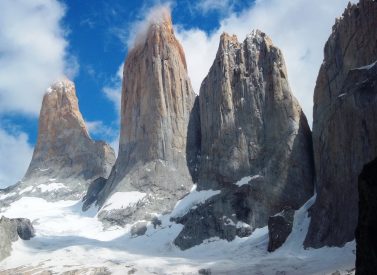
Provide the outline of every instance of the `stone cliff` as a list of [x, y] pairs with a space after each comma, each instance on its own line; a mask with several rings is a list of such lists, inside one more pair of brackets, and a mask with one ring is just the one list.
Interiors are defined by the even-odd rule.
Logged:
[[137, 206], [107, 211], [105, 206], [101, 212], [99, 217], [110, 222], [118, 220], [122, 223], [141, 217], [147, 217], [153, 213], [171, 211], [178, 199], [189, 191], [193, 183], [191, 173], [196, 161], [198, 148], [195, 136], [195, 125], [189, 128], [190, 113], [194, 106], [195, 96], [187, 72], [185, 56], [182, 47], [175, 37], [169, 12], [163, 11], [160, 18], [150, 23], [145, 38], [138, 42], [129, 53], [124, 66], [121, 106], [121, 128], [119, 154], [114, 168], [108, 181], [98, 196], [98, 202], [100, 206], [111, 203], [110, 197], [115, 193], [139, 191], [145, 195], [143, 199]]
[[357, 179], [364, 164], [377, 157], [377, 90], [376, 86], [377, 36], [377, 2], [370, 0], [362, 0], [357, 4], [353, 5], [349, 4], [342, 17], [336, 21], [331, 35], [326, 44], [324, 54], [324, 60], [319, 73], [314, 94], [314, 102], [313, 141], [315, 158], [317, 199], [310, 211], [311, 221], [308, 233], [305, 242], [305, 246], [315, 247], [330, 246], [341, 246], [353, 239], [358, 217], [358, 202]]
[[[218, 52], [209, 73], [202, 83], [199, 97], [201, 132], [201, 160], [198, 187], [199, 190], [210, 189], [221, 190], [220, 194], [213, 197], [184, 216], [175, 219], [186, 226], [174, 242], [182, 248], [187, 248], [200, 243], [207, 238], [216, 237], [232, 240], [236, 235], [241, 236], [249, 234], [256, 228], [266, 226], [270, 216], [289, 208], [297, 209], [313, 195], [313, 180], [314, 174], [311, 132], [304, 114], [297, 101], [292, 94], [288, 82], [288, 77], [282, 52], [273, 45], [271, 39], [261, 31], [254, 31], [240, 44], [236, 37], [225, 34], [221, 36]], [[239, 224], [245, 225], [238, 229]]]

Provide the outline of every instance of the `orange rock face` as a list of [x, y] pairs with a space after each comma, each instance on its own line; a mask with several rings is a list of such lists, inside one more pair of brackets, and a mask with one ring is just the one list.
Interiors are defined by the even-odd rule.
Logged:
[[[170, 15], [168, 11], [161, 14], [159, 19], [151, 22], [145, 35], [137, 41], [134, 48], [130, 50], [124, 66], [121, 106], [121, 128], [119, 152], [116, 164], [104, 189], [99, 196], [99, 204], [102, 205], [114, 192], [135, 190], [149, 194], [145, 200], [146, 210], [142, 206], [135, 210], [128, 210], [132, 213], [138, 212], [143, 213], [148, 212], [167, 211], [172, 209], [179, 197], [189, 191], [193, 183], [189, 170], [190, 159], [187, 155], [191, 146], [188, 139], [190, 135], [189, 124], [190, 113], [194, 106], [195, 96], [187, 73], [186, 62], [183, 50], [174, 33]], [[157, 201], [153, 196], [160, 197]]]
[[[44, 97], [40, 114], [39, 123], [38, 139], [29, 168], [23, 180], [24, 184], [34, 185], [41, 184], [50, 184], [55, 181], [65, 184], [67, 193], [74, 196], [81, 196], [83, 191], [85, 191], [88, 182], [99, 177], [107, 177], [115, 160], [114, 150], [108, 145], [101, 141], [93, 141], [90, 137], [79, 109], [74, 83], [66, 79], [54, 84], [48, 89]], [[60, 190], [59, 195], [63, 196], [64, 190]]]

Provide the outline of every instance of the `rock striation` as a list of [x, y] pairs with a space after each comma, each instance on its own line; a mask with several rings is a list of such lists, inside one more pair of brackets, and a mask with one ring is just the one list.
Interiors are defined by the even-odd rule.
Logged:
[[30, 221], [30, 220], [22, 218], [12, 219], [7, 218], [2, 216], [0, 220], [0, 261], [9, 256], [11, 252], [12, 248], [12, 243], [18, 240], [19, 237], [24, 240], [29, 240], [35, 236], [35, 231]]
[[67, 79], [63, 79], [49, 87], [43, 99], [39, 120], [38, 138], [30, 165], [21, 183], [7, 190], [8, 195], [13, 194], [15, 195], [8, 198], [13, 200], [19, 196], [32, 196], [41, 197], [49, 200], [70, 199], [77, 199], [82, 197], [86, 190], [89, 183], [99, 177], [108, 177], [115, 160], [115, 155], [113, 149], [103, 141], [93, 141], [90, 137], [79, 109], [74, 83]]
[[341, 246], [354, 239], [354, 234], [358, 218], [358, 199], [357, 180], [364, 164], [377, 157], [377, 69], [376, 63], [377, 59], [377, 2], [370, 0], [362, 0], [357, 4], [349, 4], [342, 17], [336, 21], [331, 35], [326, 44], [324, 52], [324, 60], [319, 73], [314, 94], [313, 131], [313, 140], [315, 159], [317, 199], [310, 211], [311, 221], [304, 246], [318, 248], [324, 246]]
[[185, 226], [174, 242], [183, 249], [199, 244], [207, 238], [218, 237], [229, 240], [249, 234], [256, 228], [266, 226], [269, 217], [287, 208], [297, 209], [312, 196], [314, 171], [311, 132], [304, 114], [297, 101], [292, 94], [288, 82], [288, 78], [282, 53], [272, 42], [268, 36], [260, 31], [253, 31], [241, 44], [235, 37], [224, 33], [221, 37], [218, 52], [208, 74], [202, 83], [199, 96], [201, 135], [201, 157], [198, 190], [214, 189], [221, 190], [221, 194], [211, 198], [179, 219]]
[[144, 194], [143, 199], [136, 205], [122, 205], [121, 209], [110, 207], [102, 207], [99, 217], [104, 221], [123, 224], [141, 218], [150, 219], [153, 213], [163, 213], [172, 209], [179, 198], [189, 191], [193, 183], [193, 179], [190, 173], [196, 164], [197, 140], [195, 136], [196, 125], [188, 125], [191, 112], [194, 107], [195, 96], [187, 72], [185, 56], [182, 48], [174, 34], [170, 14], [167, 10], [163, 10], [159, 18], [151, 21], [146, 33], [129, 52], [124, 67], [121, 106], [121, 132], [118, 158], [110, 176], [104, 188], [98, 195], [98, 206], [109, 206], [112, 202], [111, 197], [115, 194], [127, 196], [126, 192], [139, 192]]
[[373, 274], [377, 269], [377, 240], [376, 236], [377, 228], [377, 159], [374, 159], [373, 161], [365, 165], [358, 179], [359, 203], [359, 212], [358, 223], [356, 233], [356, 241], [357, 245], [356, 254], [356, 275]]

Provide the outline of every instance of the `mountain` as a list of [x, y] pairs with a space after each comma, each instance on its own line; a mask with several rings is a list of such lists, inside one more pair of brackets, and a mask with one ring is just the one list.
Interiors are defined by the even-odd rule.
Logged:
[[189, 126], [190, 113], [194, 106], [195, 96], [187, 72], [185, 56], [182, 48], [174, 34], [170, 13], [164, 10], [159, 18], [151, 22], [146, 32], [129, 53], [124, 66], [121, 106], [121, 132], [118, 158], [109, 178], [102, 190], [99, 192], [97, 204], [102, 207], [99, 216], [101, 220], [113, 223], [125, 224], [140, 219], [152, 219], [155, 213], [164, 213], [172, 210], [177, 201], [192, 188], [193, 180], [190, 172], [195, 162], [196, 155], [187, 155], [198, 150], [195, 139], [195, 128]]
[[317, 200], [310, 211], [311, 221], [305, 243], [306, 247], [341, 246], [348, 242], [353, 240], [358, 217], [358, 196], [357, 183], [358, 177], [365, 163], [369, 162], [377, 156], [377, 95], [376, 80], [377, 42], [377, 2], [370, 0], [362, 0], [357, 4], [349, 4], [342, 17], [338, 19], [326, 44], [324, 52], [324, 60], [319, 73], [314, 93], [313, 132], [313, 142], [315, 159]]
[[79, 109], [74, 83], [66, 79], [64, 79], [55, 83], [49, 88], [44, 96], [40, 113], [39, 122], [38, 136], [34, 151], [33, 156], [28, 169], [24, 177], [20, 183], [7, 189], [8, 196], [7, 199], [12, 201], [23, 196], [31, 196], [43, 198], [50, 200], [73, 199], [80, 199], [88, 187], [89, 183], [99, 177], [107, 177], [115, 161], [115, 155], [113, 149], [103, 141], [93, 141], [90, 137], [84, 121]]
[[255, 30], [241, 44], [236, 37], [225, 33], [221, 36], [218, 52], [211, 68], [201, 86], [199, 99], [201, 131], [201, 159], [198, 186], [197, 190], [219, 190], [217, 194], [175, 220], [186, 225], [174, 242], [185, 250], [207, 239], [214, 237], [232, 240], [237, 236], [243, 237], [249, 235], [257, 228], [266, 226], [270, 216], [287, 209], [299, 209], [313, 194], [314, 169], [311, 134], [305, 115], [290, 90], [287, 73], [282, 53], [265, 33]]
[[106, 143], [91, 140], [79, 109], [74, 84], [66, 79], [51, 85], [44, 98], [40, 118], [38, 139], [29, 169], [21, 182], [0, 192], [0, 260], [0, 273], [15, 274], [275, 274], [373, 274], [376, 269], [376, 169], [377, 139], [377, 30], [376, 1], [363, 0], [357, 5], [349, 4], [341, 19], [337, 20], [325, 49], [325, 58], [320, 70], [315, 91], [313, 137], [303, 111], [291, 91], [282, 53], [262, 31], [252, 31], [242, 43], [236, 37], [224, 33], [221, 37], [215, 60], [202, 83], [199, 96], [194, 95], [188, 76], [184, 52], [175, 36], [169, 11], [163, 9], [157, 10], [137, 36], [124, 65], [121, 107], [121, 131], [118, 159]]

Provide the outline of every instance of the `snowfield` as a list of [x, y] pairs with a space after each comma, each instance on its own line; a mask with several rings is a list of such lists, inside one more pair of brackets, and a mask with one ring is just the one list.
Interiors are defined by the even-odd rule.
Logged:
[[[209, 270], [214, 274], [331, 274], [337, 270], [342, 274], [353, 274], [355, 258], [355, 242], [351, 242], [340, 248], [328, 248], [304, 250], [302, 244], [306, 234], [310, 220], [307, 216], [307, 210], [314, 201], [314, 197], [305, 204], [300, 210], [296, 211], [293, 230], [284, 246], [272, 253], [267, 253], [268, 237], [267, 227], [255, 230], [251, 236], [246, 238], [237, 238], [231, 242], [213, 238], [200, 245], [186, 251], [182, 251], [172, 243], [183, 226], [170, 221], [170, 215], [161, 216], [162, 226], [155, 228], [150, 224], [145, 235], [133, 238], [130, 233], [130, 226], [123, 228], [112, 228], [104, 231], [101, 224], [96, 217], [96, 209], [91, 209], [86, 213], [81, 212], [81, 201], [62, 201], [51, 203], [39, 198], [24, 197], [14, 203], [4, 212], [0, 214], [10, 218], [27, 217], [32, 221], [36, 230], [36, 237], [29, 241], [20, 240], [13, 244], [13, 251], [11, 256], [0, 262], [0, 274], [8, 274], [28, 270], [48, 270], [58, 273], [75, 270], [82, 270], [83, 274], [94, 274], [95, 268], [101, 268], [114, 274], [168, 274], [197, 274], [200, 269]], [[215, 193], [200, 193], [193, 188], [192, 192], [177, 204], [174, 214], [179, 216], [193, 206], [193, 202], [201, 202]], [[141, 194], [133, 198], [140, 199]]]

